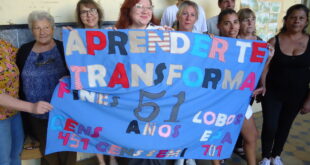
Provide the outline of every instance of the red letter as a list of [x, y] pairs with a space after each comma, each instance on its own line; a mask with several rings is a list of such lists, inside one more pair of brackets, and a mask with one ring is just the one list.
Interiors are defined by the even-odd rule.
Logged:
[[202, 147], [206, 148], [204, 153], [203, 154], [203, 155], [207, 155], [208, 151], [209, 153], [210, 145], [202, 145]]
[[110, 81], [108, 85], [108, 87], [112, 87], [112, 89], [115, 85], [116, 84], [121, 84], [123, 88], [129, 88], [129, 84], [128, 79], [124, 65], [125, 64], [120, 63], [119, 62], [116, 66], [114, 71], [111, 77]]
[[94, 138], [100, 137], [99, 136], [99, 132], [102, 131], [102, 127], [97, 127], [94, 129], [94, 133], [90, 136]]
[[[86, 31], [86, 35], [87, 49], [87, 53], [91, 55], [95, 55], [94, 49], [95, 50], [101, 50], [105, 48], [106, 46], [106, 38], [105, 34], [99, 31]], [[99, 39], [99, 43], [97, 45], [94, 41], [95, 36], [96, 37]]]
[[66, 88], [68, 85], [68, 84], [62, 81], [60, 81], [60, 85], [58, 91], [58, 96], [59, 98], [63, 98], [64, 97], [64, 93], [70, 93], [70, 90]]
[[79, 90], [83, 89], [83, 88], [80, 78], [80, 72], [85, 72], [87, 71], [86, 67], [76, 66], [71, 66], [71, 70], [74, 74], [74, 79], [75, 89]]
[[83, 148], [83, 150], [86, 150], [88, 148], [89, 140], [90, 139], [84, 138], [80, 140], [84, 143]]
[[70, 135], [70, 133], [66, 133], [65, 137], [64, 135], [63, 137], [63, 132], [59, 132], [58, 139], [63, 139], [63, 146], [67, 145]]
[[[209, 56], [211, 58], [215, 58], [215, 56], [216, 52], [217, 52], [219, 56], [219, 60], [223, 62], [225, 62], [225, 60], [224, 55], [227, 49], [228, 49], [228, 45], [227, 41], [226, 41], [222, 39], [217, 38], [213, 38], [213, 40], [211, 50]], [[218, 46], [220, 43], [222, 46], [220, 49]]]
[[160, 150], [156, 156], [157, 158], [161, 158], [165, 157], [167, 153], [169, 150]]
[[255, 73], [253, 72], [251, 72], [243, 83], [240, 88], [240, 90], [244, 90], [244, 88], [250, 88], [251, 91], [253, 91], [255, 87]]
[[[250, 62], [257, 62], [261, 63], [263, 62], [263, 58], [265, 55], [265, 51], [260, 51], [259, 48], [267, 48], [267, 43], [265, 43], [253, 42], [253, 46], [252, 53], [250, 60]], [[263, 57], [258, 57], [261, 56]]]
[[[76, 125], [78, 125], [78, 122], [75, 121], [71, 119], [67, 119], [66, 122], [64, 130], [70, 131], [74, 132], [74, 129], [71, 128], [75, 128], [75, 126]], [[76, 124], [74, 125], [72, 124]]]

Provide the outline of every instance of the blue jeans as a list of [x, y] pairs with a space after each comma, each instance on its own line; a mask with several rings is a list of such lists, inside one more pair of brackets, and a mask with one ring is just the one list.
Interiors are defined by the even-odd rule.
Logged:
[[24, 138], [24, 134], [23, 130], [21, 117], [20, 114], [18, 114], [14, 116], [4, 120], [0, 120], [0, 133], [1, 131], [0, 140], [0, 165], [21, 165], [21, 161], [20, 156], [23, 146]]

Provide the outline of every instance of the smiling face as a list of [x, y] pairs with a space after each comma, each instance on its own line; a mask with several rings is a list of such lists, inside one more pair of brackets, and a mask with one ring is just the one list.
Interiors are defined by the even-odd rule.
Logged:
[[37, 43], [44, 45], [49, 44], [53, 41], [53, 37], [54, 29], [51, 25], [51, 24], [47, 19], [43, 19], [41, 20], [37, 20], [33, 22], [32, 27], [32, 32], [35, 39]]
[[94, 29], [98, 29], [99, 28], [98, 23], [99, 23], [99, 19], [98, 12], [96, 8], [91, 6], [92, 5], [85, 6], [83, 3], [80, 7], [80, 14], [79, 12], [81, 20], [84, 25], [84, 28]]
[[308, 22], [307, 16], [304, 10], [295, 10], [289, 15], [288, 16], [286, 20], [285, 19], [285, 24], [287, 31], [292, 32], [299, 33], [297, 32], [302, 32], [306, 26], [307, 26]]
[[130, 13], [130, 17], [132, 21], [132, 23], [129, 28], [132, 29], [145, 29], [149, 23], [151, 21], [153, 12], [152, 8], [153, 8], [149, 0], [140, 0], [135, 6], [131, 8]]
[[245, 33], [243, 34], [249, 33], [254, 34], [255, 30], [256, 22], [255, 24], [256, 20], [256, 19], [254, 15], [251, 15], [247, 18], [242, 19], [244, 20], [240, 20], [240, 33]]
[[192, 32], [193, 28], [194, 25], [198, 17], [197, 14], [197, 12], [193, 6], [186, 6], [180, 13], [177, 18], [177, 19], [179, 23], [179, 30], [181, 31], [185, 31]]
[[219, 21], [218, 28], [220, 32], [221, 36], [235, 38], [237, 37], [240, 27], [239, 19], [238, 18], [237, 14], [233, 13], [232, 14], [228, 14], [222, 17], [224, 18], [222, 19], [220, 23]]

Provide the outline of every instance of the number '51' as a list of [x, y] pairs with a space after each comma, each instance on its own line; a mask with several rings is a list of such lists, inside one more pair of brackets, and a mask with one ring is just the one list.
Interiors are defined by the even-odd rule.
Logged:
[[[140, 121], [149, 122], [155, 119], [158, 115], [160, 111], [160, 106], [157, 104], [153, 102], [149, 102], [143, 103], [143, 98], [146, 97], [154, 100], [163, 97], [166, 93], [166, 91], [162, 91], [159, 93], [153, 93], [147, 92], [143, 90], [140, 90], [139, 102], [138, 107], [134, 109], [134, 114]], [[183, 90], [176, 95], [172, 95], [177, 98], [177, 100], [176, 104], [174, 104], [171, 111], [169, 120], [163, 120], [166, 122], [178, 122], [177, 119], [178, 114], [180, 106], [184, 103], [185, 97], [185, 93]], [[140, 113], [141, 112], [143, 107], [148, 107], [146, 106], [152, 107], [152, 111], [148, 116], [144, 117], [141, 116]]]

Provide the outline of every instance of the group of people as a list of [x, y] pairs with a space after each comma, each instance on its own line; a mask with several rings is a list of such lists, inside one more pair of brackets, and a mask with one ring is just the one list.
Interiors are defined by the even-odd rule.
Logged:
[[[65, 61], [62, 42], [53, 38], [55, 25], [54, 19], [48, 12], [40, 11], [33, 11], [28, 18], [28, 24], [34, 38], [34, 41], [22, 45], [18, 50], [4, 40], [0, 40], [0, 131], [4, 133], [0, 137], [0, 165], [21, 165], [20, 155], [23, 148], [24, 136], [23, 131], [40, 142], [40, 150], [43, 155], [41, 159], [41, 165], [72, 165], [76, 163], [76, 152], [61, 152], [44, 155], [46, 142], [48, 113], [53, 107], [49, 104], [54, 89], [61, 78], [69, 74]], [[262, 158], [261, 165], [283, 165], [280, 156], [289, 133], [292, 124], [298, 113], [304, 114], [310, 112], [310, 92], [309, 88], [310, 78], [310, 47], [309, 36], [305, 30], [308, 24], [309, 9], [300, 3], [290, 7], [286, 13], [281, 31], [268, 41], [269, 45], [270, 55], [266, 64], [257, 89], [253, 92], [253, 100], [262, 94], [263, 125], [261, 138], [262, 142]], [[149, 29], [172, 30], [208, 34], [212, 37], [217, 36], [254, 40], [262, 40], [255, 32], [255, 14], [250, 8], [240, 9], [237, 13], [234, 9], [235, 5], [235, 0], [217, 0], [221, 11], [219, 15], [206, 20], [204, 10], [194, 2], [187, 0], [179, 0], [176, 5], [168, 7], [164, 12], [161, 22], [154, 17], [152, 0], [124, 0], [120, 10], [120, 15], [113, 29]], [[79, 0], [76, 7], [76, 18], [79, 28], [100, 29], [103, 18], [103, 12], [100, 6], [93, 0]], [[243, 144], [247, 164], [256, 165], [256, 142], [259, 135], [255, 125], [250, 106], [249, 105], [247, 118], [243, 124], [241, 134], [243, 138]], [[166, 165], [166, 160], [136, 159], [129, 159], [128, 165]], [[105, 165], [103, 155], [97, 155], [100, 165]], [[115, 157], [111, 156], [109, 164], [118, 165]], [[195, 164], [195, 160], [185, 160], [188, 165]], [[221, 160], [212, 160], [213, 165], [219, 165]], [[184, 160], [178, 160], [174, 163], [178, 165], [184, 164]], [[18, 111], [25, 112], [22, 118]]]

